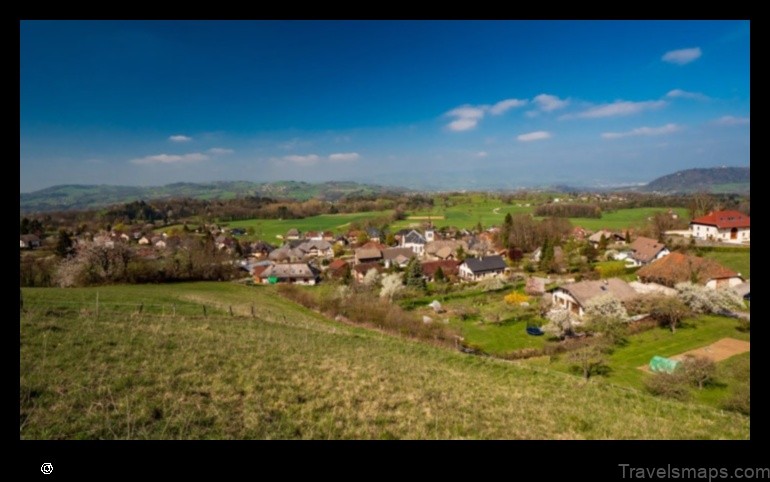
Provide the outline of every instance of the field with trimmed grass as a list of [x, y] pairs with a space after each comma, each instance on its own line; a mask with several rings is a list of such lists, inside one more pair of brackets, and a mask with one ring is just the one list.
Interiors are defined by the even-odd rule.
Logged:
[[350, 223], [359, 222], [378, 217], [391, 215], [393, 211], [371, 211], [367, 212], [344, 214], [327, 214], [298, 219], [277, 220], [273, 219], [254, 219], [235, 221], [226, 224], [231, 228], [253, 228], [255, 232], [254, 236], [244, 236], [245, 239], [261, 239], [267, 242], [275, 243], [278, 235], [285, 235], [289, 229], [296, 228], [303, 232], [310, 231], [333, 231], [336, 235], [348, 232]]
[[701, 253], [703, 257], [714, 259], [725, 266], [739, 273], [746, 279], [750, 279], [750, 250], [743, 248], [736, 248], [729, 251], [709, 251], [705, 250]]
[[181, 284], [64, 289], [24, 288], [24, 309], [20, 317], [20, 439], [276, 439], [482, 438], [486, 439], [749, 438], [749, 417], [702, 406], [658, 399], [640, 391], [597, 380], [586, 383], [574, 376], [524, 364], [473, 356], [332, 321], [277, 296], [273, 287], [251, 287], [227, 283], [189, 283]]
[[[601, 218], [569, 218], [574, 226], [579, 226], [594, 231], [601, 229], [616, 230], [624, 230], [627, 228], [640, 228], [648, 223], [648, 218], [650, 218], [660, 211], [667, 212], [668, 208], [634, 208], [630, 209], [621, 209], [610, 212], [603, 212]], [[688, 210], [684, 208], [672, 208], [673, 211], [678, 214], [679, 218], [689, 220]]]

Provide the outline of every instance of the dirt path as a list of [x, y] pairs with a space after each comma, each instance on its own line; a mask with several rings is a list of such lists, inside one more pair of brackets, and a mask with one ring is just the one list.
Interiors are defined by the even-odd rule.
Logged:
[[[723, 338], [712, 344], [707, 346], [695, 349], [676, 355], [669, 357], [671, 359], [680, 361], [689, 355], [707, 358], [715, 362], [718, 362], [736, 355], [750, 351], [750, 342], [731, 338]], [[637, 368], [649, 372], [649, 366], [646, 364]]]

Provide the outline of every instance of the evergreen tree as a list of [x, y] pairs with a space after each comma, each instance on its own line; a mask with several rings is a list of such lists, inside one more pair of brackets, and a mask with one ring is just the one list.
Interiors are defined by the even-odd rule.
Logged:
[[444, 273], [442, 268], [439, 266], [434, 274], [434, 281], [438, 283], [442, 283], [446, 281], [446, 277]]
[[63, 258], [68, 256], [72, 253], [73, 249], [73, 241], [70, 233], [64, 229], [60, 229], [55, 250], [58, 255]]
[[405, 284], [408, 286], [418, 288], [423, 290], [426, 286], [425, 280], [423, 276], [422, 266], [417, 258], [412, 258], [409, 262], [406, 268], [405, 273]]

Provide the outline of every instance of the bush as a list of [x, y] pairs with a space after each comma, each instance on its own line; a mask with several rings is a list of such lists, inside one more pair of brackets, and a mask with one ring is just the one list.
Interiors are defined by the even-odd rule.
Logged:
[[626, 274], [626, 267], [624, 261], [606, 261], [596, 265], [595, 269], [599, 274], [601, 278], [608, 278], [621, 276]]
[[743, 299], [733, 289], [721, 289], [715, 290], [688, 282], [676, 284], [675, 288], [677, 289], [679, 298], [695, 313], [713, 313], [718, 314], [722, 312], [736, 309], [740, 309], [744, 307]]
[[708, 358], [689, 355], [684, 358], [681, 364], [676, 370], [681, 372], [685, 380], [701, 389], [706, 385], [713, 382], [716, 372], [716, 364]]
[[750, 384], [740, 384], [735, 390], [732, 396], [725, 401], [723, 405], [723, 408], [741, 413], [745, 415], [750, 415]]
[[676, 331], [676, 327], [686, 318], [691, 315], [690, 308], [677, 298], [669, 297], [658, 297], [653, 300], [650, 309], [650, 316], [662, 325], [669, 327], [672, 333]]
[[508, 304], [515, 306], [525, 302], [529, 302], [529, 296], [525, 295], [525, 294], [513, 291], [504, 297], [504, 301]]
[[654, 395], [680, 400], [686, 400], [691, 396], [686, 382], [678, 371], [672, 374], [664, 373], [656, 373], [646, 379], [644, 383], [647, 390]]

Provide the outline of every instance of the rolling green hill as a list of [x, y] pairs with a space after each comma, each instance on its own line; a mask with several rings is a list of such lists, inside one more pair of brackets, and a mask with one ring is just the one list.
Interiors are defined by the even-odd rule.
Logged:
[[[617, 386], [597, 378], [586, 383], [579, 377], [528, 364], [479, 357], [332, 321], [277, 296], [274, 287], [251, 287], [225, 283], [183, 283], [163, 286], [143, 285], [72, 289], [24, 289], [24, 311], [20, 317], [20, 439], [447, 439], [744, 439], [749, 437], [749, 417], [701, 405], [659, 399], [635, 389]], [[95, 302], [98, 291], [100, 306], [98, 316]]]
[[199, 199], [230, 199], [243, 196], [259, 196], [286, 199], [305, 200], [315, 198], [333, 200], [352, 195], [373, 195], [389, 192], [403, 192], [405, 189], [350, 182], [337, 182], [311, 183], [292, 181], [283, 181], [268, 183], [256, 183], [245, 181], [219, 181], [207, 183], [175, 183], [162, 186], [140, 187], [136, 186], [88, 185], [59, 185], [28, 193], [20, 193], [20, 212], [40, 212], [60, 210], [73, 210], [97, 208], [113, 204], [144, 200], [185, 197]]
[[750, 193], [750, 167], [719, 167], [717, 168], [702, 168], [685, 170], [657, 178], [645, 186], [642, 190], [650, 192], [673, 193], [686, 193], [702, 191], [717, 193]]

